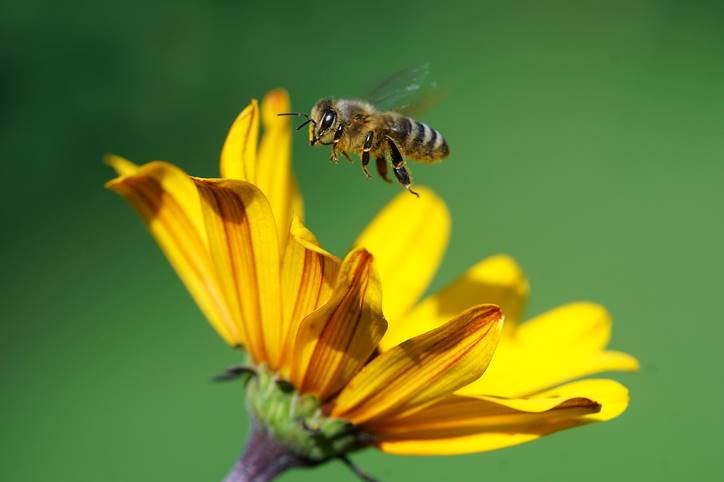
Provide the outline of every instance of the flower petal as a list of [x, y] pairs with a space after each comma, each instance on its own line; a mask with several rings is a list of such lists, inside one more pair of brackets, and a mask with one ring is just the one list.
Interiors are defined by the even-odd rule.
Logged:
[[282, 112], [287, 112], [291, 110], [288, 92], [282, 89], [278, 89], [267, 93], [261, 104], [261, 116], [263, 128], [263, 133], [260, 141], [255, 183], [266, 195], [274, 213], [280, 238], [285, 244], [286, 240], [286, 234], [289, 229], [293, 215], [302, 218], [301, 197], [292, 172], [291, 161], [291, 133], [289, 117], [276, 115]]
[[114, 169], [119, 176], [128, 176], [138, 172], [139, 166], [127, 159], [113, 154], [109, 154], [104, 157], [104, 162], [108, 165]]
[[401, 193], [376, 216], [356, 241], [355, 245], [367, 248], [374, 256], [386, 296], [383, 305], [385, 316], [394, 323], [414, 304], [427, 287], [438, 268], [447, 246], [450, 230], [450, 217], [444, 202], [431, 190], [418, 186], [419, 198], [414, 197], [405, 192]]
[[304, 317], [316, 310], [330, 299], [336, 282], [340, 261], [320, 247], [313, 234], [302, 225], [298, 218], [294, 218], [282, 263], [281, 286], [282, 291], [283, 321], [282, 332], [285, 338], [282, 348], [282, 358], [279, 370], [284, 378], [290, 377], [291, 355], [295, 338]]
[[632, 371], [638, 369], [638, 361], [628, 354], [604, 350], [610, 338], [611, 322], [609, 314], [601, 305], [581, 302], [568, 304], [545, 313], [519, 326], [511, 335], [502, 338], [494, 359], [484, 377], [461, 390], [461, 394], [476, 393], [486, 393], [512, 397], [522, 396], [597, 372], [616, 370]]
[[380, 284], [373, 268], [373, 258], [365, 249], [357, 249], [348, 254], [340, 268], [334, 293], [327, 304], [305, 318], [300, 325], [295, 344], [291, 375], [291, 381], [301, 393], [315, 393], [322, 401], [335, 393], [351, 379], [367, 361], [373, 353], [387, 326], [381, 310], [382, 301]]
[[256, 182], [257, 145], [259, 130], [259, 111], [257, 101], [252, 99], [250, 104], [240, 113], [232, 125], [228, 133], [222, 149], [220, 161], [220, 173], [222, 178], [244, 180], [252, 183]]
[[502, 327], [503, 316], [499, 308], [493, 305], [482, 305], [470, 309], [439, 328], [409, 340], [375, 358], [356, 375], [339, 395], [331, 415], [347, 419], [355, 424], [381, 420], [399, 413], [418, 408], [447, 395], [479, 378], [488, 366], [498, 341]]
[[626, 409], [628, 402], [628, 390], [616, 381], [601, 379], [576, 382], [524, 399], [508, 399], [484, 396], [474, 397], [451, 396], [418, 412], [388, 420], [383, 424], [362, 427], [375, 435], [382, 450], [390, 453], [412, 455], [442, 455], [471, 453], [491, 450], [527, 442], [558, 431], [591, 423], [609, 420], [616, 417]]
[[211, 324], [227, 343], [237, 346], [244, 341], [241, 331], [230, 310], [214, 265], [210, 256], [198, 192], [193, 182], [183, 171], [171, 164], [159, 161], [148, 163], [140, 168], [121, 158], [111, 157], [106, 161], [122, 175], [105, 185], [127, 199], [143, 218], [149, 230]]
[[500, 306], [505, 316], [504, 334], [514, 329], [522, 313], [529, 291], [528, 282], [518, 264], [510, 256], [498, 255], [483, 260], [474, 266], [461, 277], [442, 291], [427, 298], [420, 303], [409, 313], [400, 320], [394, 320], [380, 345], [381, 350], [390, 349], [403, 341], [440, 326], [457, 314], [474, 304], [489, 303]]
[[237, 314], [247, 349], [256, 363], [266, 362], [273, 370], [277, 368], [281, 356], [282, 332], [279, 277], [279, 254], [276, 229], [270, 207], [262, 192], [250, 183], [232, 180], [208, 180], [196, 179], [208, 238], [209, 250], [231, 310]]

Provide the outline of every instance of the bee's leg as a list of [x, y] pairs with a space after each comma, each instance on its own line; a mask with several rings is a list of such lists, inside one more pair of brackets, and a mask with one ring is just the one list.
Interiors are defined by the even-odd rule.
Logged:
[[330, 162], [332, 162], [334, 164], [338, 164], [339, 162], [339, 160], [337, 156], [337, 151], [336, 146], [337, 145], [333, 144], [331, 149]]
[[387, 143], [391, 154], [394, 173], [400, 184], [412, 194], [418, 197], [420, 195], [411, 188], [411, 179], [403, 158], [398, 148], [395, 143], [390, 137], [386, 137]]
[[341, 151], [343, 155], [347, 160], [350, 163], [354, 163], [354, 161], [346, 151]]
[[371, 177], [368, 171], [367, 165], [369, 164], [370, 152], [372, 145], [374, 135], [373, 130], [367, 133], [363, 146], [362, 159], [362, 168], [364, 173], [369, 180]]
[[330, 159], [335, 164], [339, 163], [339, 159], [337, 157], [337, 145], [341, 139], [344, 133], [344, 124], [340, 123], [335, 133], [333, 140], [332, 147], [332, 151]]
[[376, 164], [377, 170], [382, 179], [388, 183], [392, 183], [388, 176], [388, 167], [386, 158], [383, 156], [376, 156]]

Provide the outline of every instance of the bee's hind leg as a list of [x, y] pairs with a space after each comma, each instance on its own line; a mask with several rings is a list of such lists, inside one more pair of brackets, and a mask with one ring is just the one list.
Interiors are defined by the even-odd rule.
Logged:
[[383, 156], [376, 156], [376, 164], [377, 170], [381, 178], [388, 183], [392, 183], [388, 176], [388, 167], [386, 158]]
[[387, 143], [391, 154], [393, 169], [393, 171], [399, 183], [412, 194], [418, 197], [420, 195], [411, 188], [411, 178], [407, 169], [403, 158], [398, 148], [395, 143], [390, 137], [386, 137]]
[[363, 146], [363, 149], [361, 161], [363, 172], [369, 180], [371, 177], [368, 171], [368, 167], [370, 156], [370, 151], [372, 147], [373, 139], [374, 135], [373, 130], [367, 133]]

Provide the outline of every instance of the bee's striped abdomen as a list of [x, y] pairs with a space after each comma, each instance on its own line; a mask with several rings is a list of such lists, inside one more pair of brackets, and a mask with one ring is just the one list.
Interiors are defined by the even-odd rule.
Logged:
[[411, 118], [402, 116], [396, 116], [389, 119], [391, 126], [391, 131], [396, 141], [406, 157], [425, 162], [433, 162], [445, 158], [449, 153], [449, 147], [443, 136], [438, 131], [423, 123]]

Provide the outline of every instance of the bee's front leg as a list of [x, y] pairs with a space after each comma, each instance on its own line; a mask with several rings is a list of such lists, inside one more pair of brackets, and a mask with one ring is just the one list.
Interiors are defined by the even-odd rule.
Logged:
[[330, 159], [333, 163], [338, 164], [339, 160], [337, 156], [337, 145], [340, 141], [344, 133], [344, 124], [340, 123], [335, 132], [332, 144], [332, 150]]
[[339, 160], [337, 156], [337, 148], [336, 144], [332, 144], [331, 150], [330, 161], [335, 164], [339, 164]]

